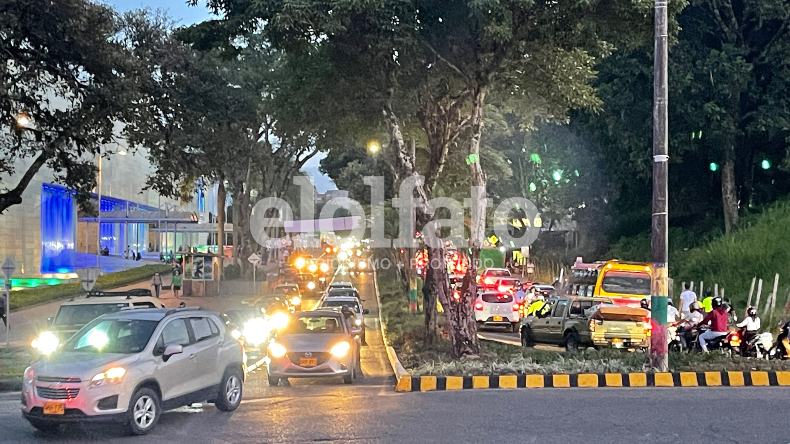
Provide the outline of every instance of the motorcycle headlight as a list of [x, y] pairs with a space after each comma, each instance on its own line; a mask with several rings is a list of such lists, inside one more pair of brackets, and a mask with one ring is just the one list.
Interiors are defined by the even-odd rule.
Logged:
[[284, 356], [285, 355], [287, 351], [285, 347], [280, 344], [274, 342], [268, 347], [269, 355], [275, 358], [279, 358]]
[[104, 372], [96, 375], [91, 379], [90, 387], [94, 387], [101, 386], [107, 384], [117, 384], [121, 382], [126, 372], [125, 368], [119, 367], [111, 368]]
[[339, 342], [332, 347], [330, 351], [331, 354], [336, 357], [343, 357], [347, 355], [349, 351], [351, 346], [348, 342]]
[[50, 332], [42, 332], [36, 339], [32, 341], [31, 346], [44, 355], [48, 355], [55, 351], [58, 347], [60, 342], [59, 338], [54, 334]]

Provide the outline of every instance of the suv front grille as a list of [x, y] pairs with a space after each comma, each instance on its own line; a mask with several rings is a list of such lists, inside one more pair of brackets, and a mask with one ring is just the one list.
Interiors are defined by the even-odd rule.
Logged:
[[73, 399], [79, 394], [80, 388], [60, 388], [40, 387], [36, 387], [37, 394], [40, 398], [61, 400], [68, 399]]
[[36, 379], [40, 382], [47, 382], [54, 383], [58, 382], [63, 383], [77, 383], [81, 382], [81, 379], [76, 377], [56, 377], [40, 376]]
[[310, 356], [305, 356], [305, 352], [298, 352], [294, 353], [289, 353], [288, 356], [291, 362], [295, 365], [300, 365], [300, 358], [315, 358], [317, 361], [316, 365], [320, 365], [325, 363], [328, 359], [330, 354], [326, 352], [312, 352]]

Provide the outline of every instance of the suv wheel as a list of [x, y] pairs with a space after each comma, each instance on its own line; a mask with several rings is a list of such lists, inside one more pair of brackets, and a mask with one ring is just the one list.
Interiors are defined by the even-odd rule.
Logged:
[[511, 324], [511, 330], [514, 334], [515, 333], [519, 332], [519, 322], [515, 322]]
[[574, 332], [570, 332], [566, 334], [565, 341], [565, 347], [567, 351], [574, 351], [578, 350], [579, 344], [579, 338], [578, 333]]
[[130, 434], [137, 435], [147, 434], [154, 426], [158, 421], [161, 411], [159, 397], [155, 391], [146, 387], [144, 387], [137, 390], [131, 398], [129, 406], [129, 419], [127, 425], [127, 429]]
[[270, 387], [275, 387], [279, 385], [280, 379], [276, 377], [268, 376], [268, 383]]
[[521, 340], [522, 346], [527, 347], [533, 347], [535, 344], [534, 336], [532, 332], [530, 327], [524, 326], [521, 330]]
[[346, 384], [351, 384], [353, 383], [352, 374], [350, 373], [344, 376], [343, 377], [343, 383]]
[[221, 411], [230, 412], [235, 410], [240, 404], [243, 392], [243, 377], [239, 369], [229, 369], [226, 372], [220, 385], [220, 392], [215, 403], [216, 407]]

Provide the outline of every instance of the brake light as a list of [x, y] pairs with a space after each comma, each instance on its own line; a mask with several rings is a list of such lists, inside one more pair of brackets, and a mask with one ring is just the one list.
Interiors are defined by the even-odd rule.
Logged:
[[476, 302], [474, 306], [474, 307], [477, 311], [481, 311], [483, 310], [483, 306], [482, 302]]
[[487, 277], [484, 279], [484, 283], [488, 285], [490, 285], [494, 284], [494, 280], [489, 277]]
[[519, 311], [519, 304], [515, 303], [517, 304], [513, 304], [513, 311]]
[[497, 289], [498, 289], [499, 292], [506, 293], [509, 291], [509, 287], [505, 285], [499, 285]]
[[645, 333], [647, 336], [651, 336], [652, 330], [652, 325], [650, 322], [646, 322], [644, 326], [644, 329]]
[[740, 346], [741, 342], [739, 335], [737, 333], [733, 333], [730, 339], [730, 342], [731, 346]]
[[596, 324], [594, 320], [590, 320], [588, 325], [591, 332], [594, 332]]

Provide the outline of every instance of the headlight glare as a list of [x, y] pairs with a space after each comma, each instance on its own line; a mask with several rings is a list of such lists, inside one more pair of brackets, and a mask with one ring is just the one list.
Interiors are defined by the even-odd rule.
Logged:
[[355, 325], [360, 326], [362, 325], [362, 320], [360, 319], [355, 319]]
[[301, 299], [299, 296], [295, 296], [291, 299], [291, 303], [294, 305], [298, 305], [301, 303]]
[[101, 386], [107, 384], [115, 384], [120, 383], [125, 375], [126, 371], [124, 368], [120, 367], [109, 368], [107, 371], [98, 374], [93, 377], [90, 384], [90, 387], [94, 387]]
[[257, 318], [248, 320], [244, 325], [243, 330], [243, 335], [248, 342], [254, 346], [257, 346], [263, 343], [268, 338], [269, 334], [267, 323], [263, 319]]
[[316, 289], [315, 288], [316, 286], [314, 282], [310, 282], [307, 284], [307, 288], [310, 290]]
[[270, 344], [268, 349], [270, 357], [278, 358], [283, 357], [286, 353], [287, 351], [285, 347], [275, 342], [271, 343], [273, 344]]
[[280, 312], [273, 314], [269, 320], [269, 324], [272, 329], [280, 330], [284, 328], [288, 325], [289, 321], [289, 317], [285, 313]]
[[58, 347], [60, 342], [59, 338], [54, 334], [50, 332], [42, 332], [31, 344], [33, 348], [37, 349], [41, 354], [48, 355], [55, 351]]
[[330, 351], [331, 354], [336, 357], [343, 357], [347, 355], [349, 351], [351, 346], [348, 342], [339, 342], [332, 347]]

